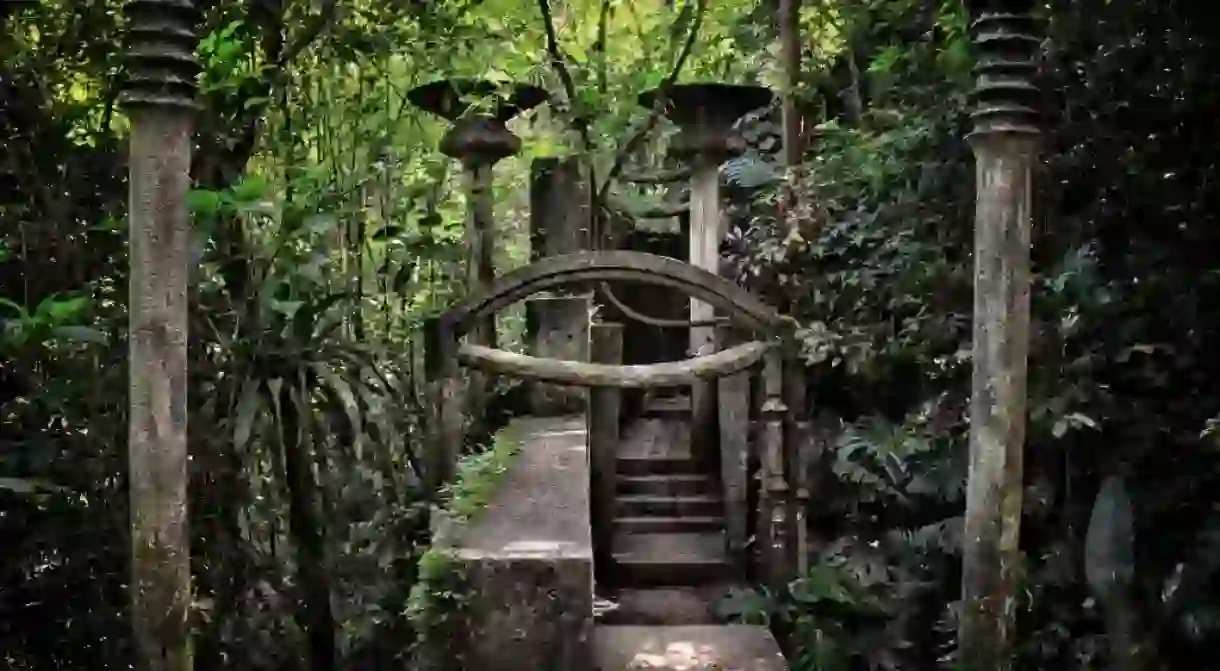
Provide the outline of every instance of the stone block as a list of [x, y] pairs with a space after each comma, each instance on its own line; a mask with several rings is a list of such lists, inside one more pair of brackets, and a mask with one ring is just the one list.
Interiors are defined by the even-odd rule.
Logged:
[[[592, 294], [570, 295], [553, 295], [539, 294], [526, 301], [527, 332], [530, 336], [530, 354], [535, 357], [584, 362], [589, 361], [589, 329]], [[588, 393], [586, 389], [536, 382], [530, 384], [530, 407], [535, 417], [558, 416], [583, 413], [587, 407]]]
[[521, 443], [521, 452], [496, 489], [489, 506], [471, 521], [451, 524], [438, 533], [437, 545], [444, 548], [454, 563], [463, 593], [452, 642], [452, 671], [495, 669], [499, 671], [587, 671], [592, 666], [593, 601], [593, 552], [589, 512], [590, 502], [587, 433], [582, 417], [521, 418], [508, 427]]

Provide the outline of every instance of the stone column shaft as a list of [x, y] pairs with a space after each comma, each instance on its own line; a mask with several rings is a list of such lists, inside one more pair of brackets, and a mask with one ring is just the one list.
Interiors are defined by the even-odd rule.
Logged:
[[969, 670], [1004, 671], [1011, 668], [1020, 560], [1019, 540], [1023, 487], [1023, 459], [1026, 432], [1027, 374], [1030, 310], [1030, 243], [1032, 189], [1031, 174], [1039, 143], [1036, 111], [1037, 91], [1030, 82], [1040, 41], [1034, 34], [1034, 23], [1028, 15], [982, 13], [971, 27], [980, 51], [972, 141], [976, 158], [976, 192], [972, 399], [970, 409], [970, 466], [963, 544], [963, 611], [959, 623], [959, 657]]
[[188, 620], [191, 593], [189, 516], [187, 511], [188, 459], [187, 427], [188, 335], [191, 224], [187, 201], [194, 130], [194, 8], [191, 0], [136, 0], [128, 5], [130, 46], [128, 75], [121, 101], [131, 120], [129, 171], [130, 206], [129, 367], [130, 408], [128, 458], [132, 556], [130, 590], [132, 618], [139, 666], [150, 671], [186, 671], [193, 667]]

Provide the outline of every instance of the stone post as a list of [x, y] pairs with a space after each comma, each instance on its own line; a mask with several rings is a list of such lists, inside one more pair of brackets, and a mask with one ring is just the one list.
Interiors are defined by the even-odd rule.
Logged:
[[133, 0], [127, 7], [129, 22], [129, 75], [120, 99], [131, 121], [129, 168], [130, 205], [129, 370], [130, 374], [129, 473], [132, 558], [131, 605], [139, 665], [151, 671], [183, 671], [192, 667], [189, 639], [188, 612], [191, 599], [189, 521], [187, 513], [188, 455], [187, 437], [188, 311], [191, 225], [187, 203], [195, 109], [195, 10], [191, 0]]
[[[472, 294], [482, 292], [494, 279], [495, 230], [494, 226], [493, 167], [499, 161], [518, 152], [522, 142], [506, 128], [506, 123], [520, 112], [537, 106], [546, 100], [546, 92], [534, 86], [515, 84], [500, 86], [493, 82], [455, 79], [437, 81], [412, 89], [407, 98], [417, 107], [454, 122], [440, 142], [441, 153], [461, 161], [465, 172], [468, 206], [466, 238], [466, 263], [467, 289]], [[484, 416], [488, 380], [480, 373], [471, 371], [468, 391], [468, 410], [477, 421]], [[495, 347], [495, 315], [488, 315], [472, 328], [468, 335], [470, 342]], [[491, 105], [478, 105], [480, 99], [491, 99]]]
[[[651, 109], [663, 101], [667, 117], [680, 127], [680, 132], [672, 147], [674, 154], [692, 161], [688, 263], [716, 273], [720, 272], [719, 246], [726, 232], [722, 217], [719, 190], [719, 165], [744, 149], [744, 140], [731, 132], [733, 123], [746, 113], [768, 104], [772, 97], [771, 91], [760, 87], [705, 83], [678, 85], [646, 92], [639, 97], [640, 104]], [[692, 389], [692, 429], [692, 451], [709, 462], [715, 439], [717, 414], [714, 382], [697, 382]], [[715, 352], [715, 326], [708, 324], [691, 327], [690, 352], [693, 357]], [[695, 323], [709, 322], [715, 317], [712, 305], [693, 299], [690, 303], [690, 320]]]
[[[621, 408], [621, 390], [613, 387], [593, 387], [590, 392], [590, 406], [588, 416], [588, 428], [591, 459], [593, 543], [598, 570], [609, 568], [613, 555], [613, 522], [616, 499], [617, 474], [616, 470]], [[622, 343], [623, 325], [616, 323], [595, 323], [590, 326], [591, 361], [595, 363], [622, 364]]]
[[[726, 548], [729, 558], [743, 570], [746, 568], [746, 547], [748, 539], [748, 484], [749, 466], [751, 371], [747, 370], [718, 379], [718, 413], [720, 444], [720, 469], [726, 518]], [[730, 327], [721, 326], [717, 338], [723, 346], [737, 345], [740, 338]]]
[[[531, 166], [530, 206], [530, 226], [531, 262], [545, 257], [573, 253], [589, 249], [591, 221], [586, 180], [582, 179], [579, 161], [572, 159], [564, 160], [546, 158], [535, 160]], [[558, 292], [533, 296], [526, 300], [527, 343], [534, 355], [576, 361], [588, 361], [589, 313], [593, 297], [587, 293]], [[589, 393], [582, 389], [532, 382], [529, 392], [531, 407], [535, 415], [579, 414], [585, 410]]]
[[[574, 295], [540, 295], [532, 297], [527, 304], [530, 320], [535, 323], [536, 337], [530, 345], [531, 354], [537, 357], [573, 361], [589, 361], [590, 347], [590, 311], [593, 295], [586, 293]], [[530, 407], [535, 416], [575, 415], [585, 412], [588, 404], [588, 392], [582, 388], [535, 382], [529, 386]]]
[[782, 396], [783, 362], [782, 352], [772, 349], [767, 355], [763, 375], [763, 402], [760, 419], [761, 430], [760, 453], [762, 476], [760, 499], [760, 536], [764, 539], [762, 550], [766, 582], [772, 589], [782, 590], [793, 577], [794, 567], [790, 557], [795, 535], [792, 531], [789, 500], [790, 490], [785, 468], [784, 423], [788, 410]]
[[439, 492], [444, 485], [452, 481], [456, 471], [456, 463], [462, 447], [464, 423], [460, 400], [460, 380], [458, 367], [454, 359], [456, 355], [456, 344], [442, 333], [439, 318], [429, 317], [424, 324], [424, 369], [426, 381], [426, 408], [428, 429], [425, 465], [425, 490], [433, 494]]
[[1031, 84], [1040, 45], [1034, 20], [1026, 13], [1011, 13], [1015, 2], [1004, 3], [1005, 12], [993, 10], [995, 2], [975, 2], [976, 18], [970, 29], [979, 51], [973, 133], [969, 136], [976, 155], [975, 286], [973, 329], [973, 378], [970, 417], [970, 466], [963, 545], [963, 611], [960, 618], [958, 655], [968, 669], [1002, 671], [1011, 668], [1019, 563], [1019, 528], [1022, 511], [1023, 461], [1026, 421], [1030, 286], [1031, 173], [1039, 147], [1040, 134], [1037, 124], [1037, 89]]
[[535, 261], [545, 257], [572, 253], [590, 249], [592, 217], [589, 211], [588, 184], [581, 174], [580, 163], [575, 157], [564, 160], [550, 157], [535, 159], [531, 165], [530, 186], [530, 260]]

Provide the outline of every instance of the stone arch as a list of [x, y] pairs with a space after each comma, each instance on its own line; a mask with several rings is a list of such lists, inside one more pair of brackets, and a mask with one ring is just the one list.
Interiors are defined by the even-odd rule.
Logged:
[[[577, 386], [635, 388], [689, 384], [696, 380], [732, 374], [756, 364], [774, 343], [773, 335], [783, 321], [779, 313], [744, 289], [708, 271], [671, 258], [639, 252], [618, 250], [585, 252], [549, 257], [497, 278], [487, 290], [467, 298], [441, 315], [435, 328], [436, 346], [432, 369], [462, 365], [499, 374]], [[458, 339], [480, 318], [537, 293], [561, 287], [608, 281], [636, 282], [678, 290], [728, 313], [730, 320], [756, 333], [759, 339], [719, 352], [676, 362], [645, 365], [607, 365], [539, 358], [471, 344], [458, 344]]]
[[487, 290], [467, 298], [440, 316], [440, 327], [444, 333], [457, 337], [463, 335], [478, 317], [493, 313], [536, 293], [566, 286], [606, 281], [636, 282], [675, 289], [726, 312], [731, 320], [753, 331], [767, 333], [782, 322], [779, 313], [746, 290], [706, 270], [675, 259], [640, 252], [616, 250], [584, 252], [548, 257], [497, 278]]

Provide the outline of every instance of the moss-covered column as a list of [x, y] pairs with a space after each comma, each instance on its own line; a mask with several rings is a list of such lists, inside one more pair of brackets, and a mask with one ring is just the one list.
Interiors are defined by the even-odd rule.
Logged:
[[1028, 11], [1030, 2], [974, 2], [976, 13], [971, 32], [979, 51], [974, 129], [970, 137], [976, 156], [975, 283], [973, 330], [973, 379], [970, 415], [970, 465], [963, 551], [963, 605], [959, 633], [959, 656], [965, 668], [992, 671], [1010, 669], [1016, 608], [1026, 420], [1030, 287], [1031, 173], [1040, 142], [1035, 109], [1037, 90], [1031, 83], [1040, 42]]
[[130, 408], [128, 457], [132, 555], [131, 608], [140, 668], [152, 671], [181, 671], [191, 668], [188, 615], [191, 597], [189, 531], [187, 508], [187, 349], [190, 222], [187, 201], [195, 109], [194, 8], [191, 0], [133, 0], [127, 7], [129, 22], [128, 75], [121, 101], [131, 121], [129, 169], [130, 206], [129, 363]]

